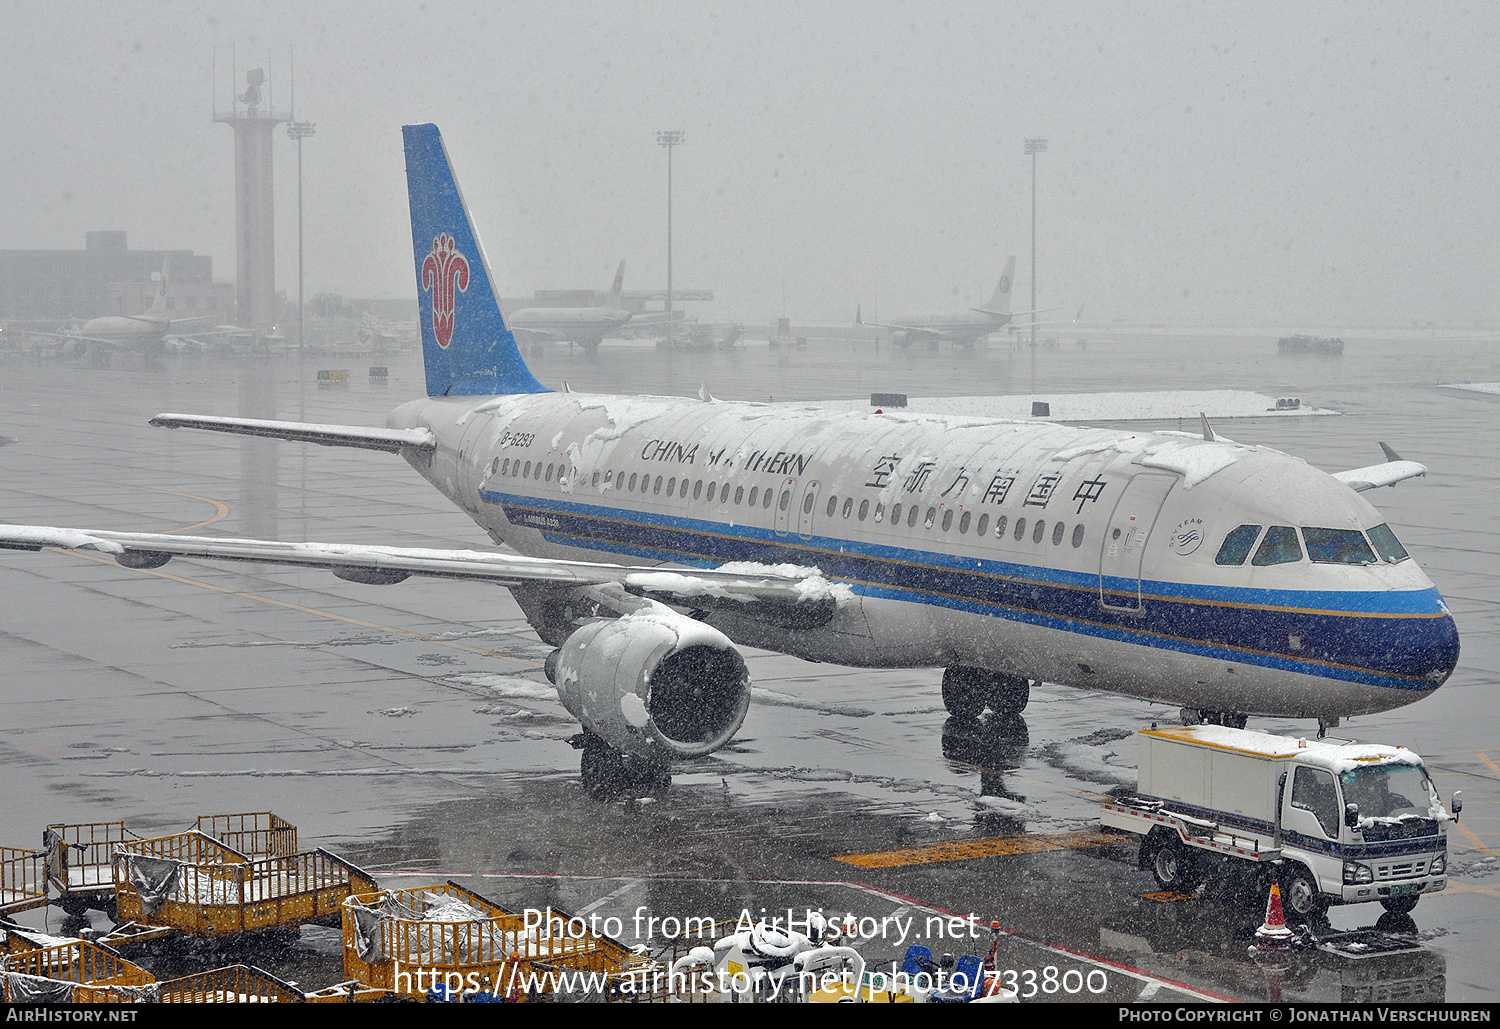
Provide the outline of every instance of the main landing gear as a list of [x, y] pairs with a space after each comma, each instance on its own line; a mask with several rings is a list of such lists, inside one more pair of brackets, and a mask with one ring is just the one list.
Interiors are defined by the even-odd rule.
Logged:
[[581, 762], [581, 774], [584, 787], [590, 796], [598, 800], [612, 800], [628, 795], [654, 794], [665, 790], [671, 783], [670, 767], [616, 750], [598, 736], [586, 732], [572, 738], [569, 742], [582, 751]]
[[947, 711], [955, 718], [975, 720], [988, 708], [999, 715], [1015, 715], [1021, 713], [1028, 703], [1031, 681], [1023, 677], [1011, 676], [982, 669], [960, 666], [951, 666], [945, 669], [942, 682], [942, 698]]

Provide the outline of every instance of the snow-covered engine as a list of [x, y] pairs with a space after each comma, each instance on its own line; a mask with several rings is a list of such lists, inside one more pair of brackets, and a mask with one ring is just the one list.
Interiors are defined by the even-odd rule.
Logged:
[[709, 754], [726, 744], [742, 724], [750, 704], [750, 677], [744, 661], [728, 637], [716, 629], [654, 603], [646, 608], [616, 619], [589, 622], [575, 630], [547, 660], [545, 673], [558, 689], [562, 704], [591, 732], [619, 751], [660, 762]]

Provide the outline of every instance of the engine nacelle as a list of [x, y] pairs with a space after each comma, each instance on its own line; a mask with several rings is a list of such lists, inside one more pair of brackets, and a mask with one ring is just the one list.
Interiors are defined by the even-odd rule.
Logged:
[[742, 724], [750, 704], [750, 678], [745, 662], [730, 640], [718, 630], [658, 605], [615, 619], [590, 622], [578, 628], [547, 660], [545, 672], [558, 689], [562, 704], [589, 730], [619, 751], [661, 762], [710, 754], [727, 743]]

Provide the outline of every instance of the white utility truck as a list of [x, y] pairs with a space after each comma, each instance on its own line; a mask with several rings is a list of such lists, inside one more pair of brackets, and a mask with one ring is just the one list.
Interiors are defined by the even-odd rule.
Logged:
[[1462, 808], [1461, 793], [1452, 795], [1452, 817], [1444, 808], [1419, 756], [1404, 748], [1329, 739], [1310, 741], [1209, 724], [1139, 731], [1138, 789], [1105, 803], [1101, 819], [1103, 826], [1143, 835], [1138, 859], [1165, 890], [1191, 891], [1222, 861], [1255, 862], [1279, 881], [1288, 914], [1305, 921], [1331, 904], [1378, 901], [1393, 913], [1409, 913], [1423, 894], [1441, 891], [1446, 883], [1446, 825]]

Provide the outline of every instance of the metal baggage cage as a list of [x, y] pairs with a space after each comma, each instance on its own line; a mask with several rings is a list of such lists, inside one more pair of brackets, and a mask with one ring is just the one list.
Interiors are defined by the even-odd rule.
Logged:
[[377, 889], [372, 876], [324, 849], [255, 860], [195, 829], [182, 833], [117, 848], [114, 864], [119, 919], [169, 926], [190, 935], [226, 936], [244, 932], [294, 928], [301, 924], [338, 918], [341, 903], [352, 894]]
[[523, 999], [543, 999], [556, 984], [555, 971], [617, 974], [644, 961], [618, 941], [585, 929], [573, 936], [566, 928], [571, 916], [553, 909], [553, 924], [527, 925], [527, 919], [451, 882], [430, 886], [356, 894], [343, 902], [344, 973], [353, 980], [406, 997], [426, 997], [434, 985], [458, 983], [458, 994], [485, 992], [499, 997], [513, 992]]
[[271, 812], [259, 812], [201, 815], [197, 818], [194, 828], [247, 857], [287, 857], [298, 853], [297, 827]]
[[155, 998], [155, 979], [149, 972], [109, 950], [84, 941], [77, 940], [6, 955], [0, 959], [0, 970], [3, 974], [6, 1003], [23, 1003], [41, 1000], [78, 1003], [134, 1003]]
[[301, 990], [254, 966], [236, 964], [157, 983], [157, 1002], [176, 1004], [224, 1003], [302, 1003], [305, 999]]
[[103, 910], [113, 918], [114, 882], [112, 872], [112, 859], [116, 846], [141, 840], [140, 836], [126, 828], [122, 822], [50, 824], [43, 833], [47, 882], [58, 896], [58, 904], [70, 915], [81, 915], [91, 907]]
[[6, 916], [47, 905], [47, 880], [45, 862], [45, 853], [10, 847], [0, 847], [0, 916]]

